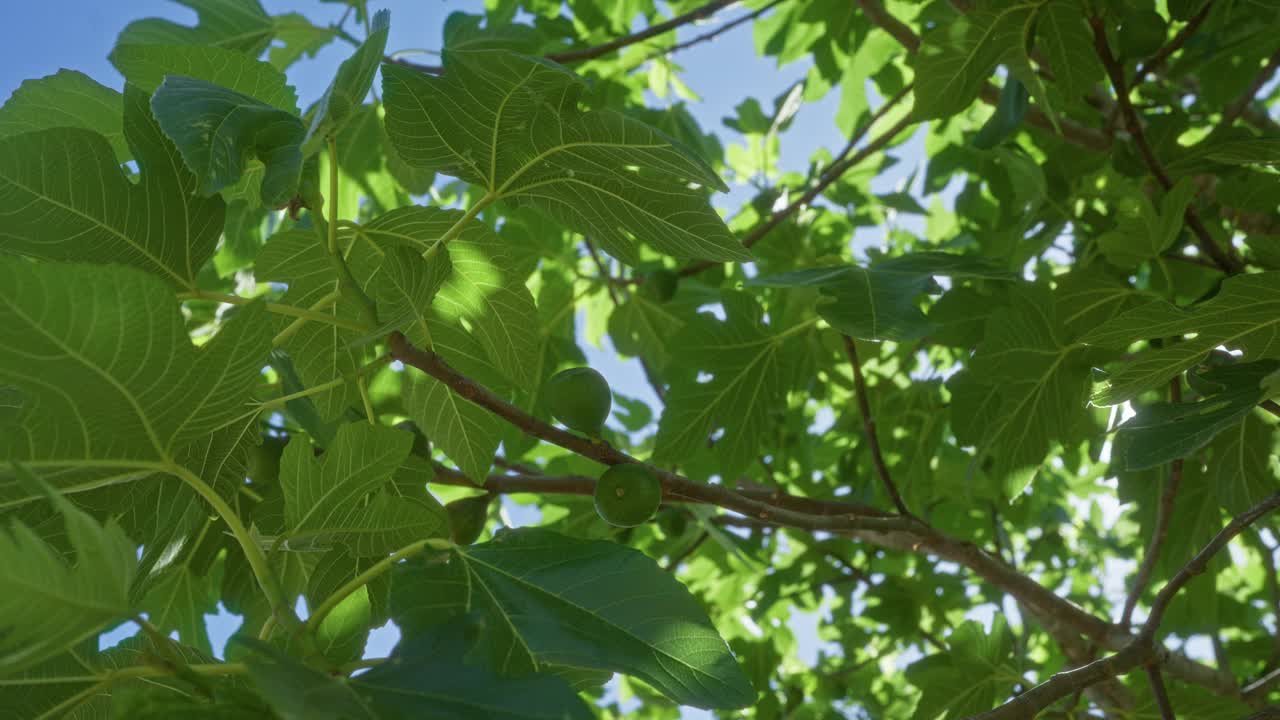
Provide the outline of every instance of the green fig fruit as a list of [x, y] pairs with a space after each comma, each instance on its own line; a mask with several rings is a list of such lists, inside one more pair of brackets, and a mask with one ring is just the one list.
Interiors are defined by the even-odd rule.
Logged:
[[595, 437], [599, 436], [610, 413], [612, 404], [612, 394], [606, 379], [595, 370], [587, 367], [579, 367], [561, 371], [549, 379], [544, 387], [548, 407], [553, 416], [568, 428]]
[[595, 506], [598, 513], [607, 523], [619, 527], [633, 527], [641, 524], [653, 517], [661, 504], [662, 494], [661, 483], [654, 473], [644, 466], [637, 464], [614, 465], [602, 474], [597, 482], [595, 492]]
[[678, 287], [679, 277], [676, 272], [666, 269], [658, 269], [646, 275], [641, 286], [641, 291], [644, 296], [657, 303], [665, 303], [673, 297]]
[[661, 511], [658, 515], [658, 522], [660, 527], [665, 535], [670, 538], [677, 538], [683, 536], [689, 528], [689, 518], [687, 512], [679, 508], [669, 507]]
[[451, 538], [457, 545], [468, 545], [474, 543], [482, 533], [487, 523], [489, 506], [494, 496], [490, 494], [476, 496], [458, 499], [448, 503], [445, 508], [449, 518]]
[[278, 481], [281, 459], [288, 438], [276, 436], [264, 435], [260, 445], [250, 448], [248, 460], [247, 476], [259, 487], [273, 485]]
[[405, 420], [396, 424], [395, 427], [414, 434], [414, 440], [411, 452], [424, 458], [431, 458], [431, 445], [430, 441], [413, 420]]

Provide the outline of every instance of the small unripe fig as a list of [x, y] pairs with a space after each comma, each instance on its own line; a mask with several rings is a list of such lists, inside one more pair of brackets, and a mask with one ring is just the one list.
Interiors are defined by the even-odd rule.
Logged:
[[278, 481], [282, 453], [289, 439], [276, 436], [264, 435], [260, 445], [249, 447], [247, 475], [258, 486], [272, 485]]
[[610, 413], [612, 404], [612, 394], [606, 379], [595, 370], [587, 367], [579, 367], [561, 371], [549, 379], [545, 386], [548, 407], [553, 416], [568, 428], [595, 437], [599, 436]]
[[412, 450], [413, 454], [426, 458], [431, 458], [431, 446], [430, 441], [413, 420], [405, 420], [396, 424], [395, 427], [402, 430], [413, 433], [414, 439]]
[[641, 291], [644, 296], [657, 303], [665, 303], [673, 297], [678, 287], [680, 277], [674, 272], [667, 269], [658, 269], [646, 275], [641, 286]]
[[458, 545], [468, 545], [473, 543], [477, 540], [487, 524], [488, 516], [488, 508], [493, 496], [489, 494], [464, 498], [449, 502], [445, 507], [449, 518], [451, 539]]
[[632, 527], [642, 524], [652, 518], [661, 504], [662, 494], [661, 484], [655, 474], [643, 465], [635, 464], [614, 465], [603, 473], [597, 482], [594, 496], [596, 509], [601, 518], [610, 524], [619, 527]]

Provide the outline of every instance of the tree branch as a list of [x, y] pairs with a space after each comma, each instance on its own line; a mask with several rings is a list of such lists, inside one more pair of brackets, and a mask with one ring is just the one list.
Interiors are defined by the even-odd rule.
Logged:
[[[995, 586], [1006, 591], [1037, 614], [1040, 620], [1082, 635], [1102, 648], [1122, 648], [1133, 642], [1133, 635], [1117, 631], [1110, 623], [1091, 614], [969, 542], [953, 538], [912, 517], [892, 516], [848, 504], [802, 498], [769, 491], [746, 492], [692, 481], [683, 476], [650, 466], [662, 483], [665, 498], [674, 502], [697, 502], [715, 505], [757, 522], [807, 530], [820, 530], [843, 534], [884, 547], [915, 553], [929, 553], [967, 568]], [[398, 331], [387, 339], [394, 357], [431, 375], [465, 399], [496, 414], [525, 433], [606, 465], [639, 462], [634, 458], [602, 442], [594, 442], [558, 428], [515, 407], [447, 365], [437, 354], [413, 347]], [[1207, 687], [1220, 694], [1238, 697], [1239, 691], [1231, 678], [1181, 655], [1170, 655], [1166, 670], [1180, 679]], [[576, 478], [558, 492], [583, 492], [594, 487], [594, 478]], [[537, 476], [525, 479], [525, 491], [542, 492], [527, 483], [544, 483], [540, 488], [552, 486], [551, 477]], [[494, 479], [485, 488], [496, 491]], [[520, 481], [513, 478], [501, 482], [512, 484]]]
[[646, 61], [666, 56], [711, 40], [740, 25], [754, 20], [787, 0], [774, 0], [756, 10], [725, 23], [716, 29], [658, 51], [647, 57]]
[[1162, 67], [1173, 54], [1182, 48], [1195, 33], [1207, 17], [1214, 4], [1214, 0], [1208, 0], [1197, 14], [1190, 19], [1168, 43], [1163, 46], [1154, 54], [1144, 60], [1135, 73], [1130, 85], [1135, 85], [1143, 81], [1148, 74]]
[[868, 392], [854, 340], [846, 335], [842, 335], [844, 346], [854, 375], [856, 404], [862, 420], [863, 428], [877, 473], [887, 494], [901, 515], [907, 516], [912, 514], [909, 510], [893, 481], [882, 453], [877, 434], [876, 426], [868, 400]]
[[871, 22], [882, 29], [893, 37], [911, 53], [917, 52], [921, 41], [919, 36], [908, 26], [887, 12], [880, 0], [859, 0], [859, 5]]
[[[876, 122], [909, 94], [913, 85], [909, 84], [880, 106], [867, 122], [856, 131], [828, 168], [822, 172], [813, 186], [794, 201], [772, 214], [743, 239], [742, 245], [748, 249], [760, 241], [772, 230], [801, 209], [815, 200], [824, 190], [863, 160], [887, 146], [900, 132], [915, 122], [907, 115], [855, 153], [853, 149]], [[680, 269], [679, 274], [687, 277], [701, 272], [718, 264], [710, 261], [698, 261]]]
[[701, 7], [633, 34], [622, 37], [600, 45], [557, 53], [547, 54], [547, 59], [562, 63], [570, 63], [593, 59], [617, 50], [662, 34], [711, 15], [720, 9], [738, 2], [738, 0], [712, 0]]
[[[415, 367], [447, 385], [455, 394], [495, 414], [529, 436], [549, 442], [605, 465], [644, 464], [604, 442], [587, 439], [556, 427], [523, 411], [452, 368], [436, 353], [414, 347], [400, 332], [390, 334], [388, 344], [397, 360]], [[867, 529], [890, 531], [920, 528], [922, 524], [914, 518], [855, 515], [818, 515], [795, 511], [757, 500], [724, 486], [699, 483], [660, 468], [646, 466], [661, 479], [664, 495], [702, 501], [749, 516], [798, 528], [833, 531]]]
[[[1166, 192], [1174, 186], [1172, 181], [1154, 153], [1146, 138], [1141, 122], [1130, 100], [1123, 69], [1110, 49], [1106, 36], [1106, 27], [1101, 18], [1095, 16], [1089, 20], [1094, 36], [1096, 51], [1112, 83], [1125, 124], [1149, 170]], [[1218, 265], [1223, 272], [1231, 275], [1244, 270], [1239, 262], [1230, 256], [1216, 244], [1194, 208], [1189, 206], [1184, 213], [1185, 222], [1197, 238], [1197, 246]]]
[[1228, 127], [1243, 114], [1261, 90], [1272, 78], [1280, 67], [1280, 48], [1272, 54], [1246, 90], [1242, 93], [1240, 97], [1226, 108], [1221, 119], [1216, 128], [1220, 130]]
[[1156, 634], [1169, 603], [1191, 578], [1204, 572], [1210, 560], [1234, 538], [1255, 522], [1280, 506], [1280, 493], [1275, 493], [1234, 519], [1225, 527], [1161, 589], [1153, 603], [1152, 610], [1140, 633], [1114, 654], [1075, 669], [1059, 673], [1025, 693], [990, 711], [974, 716], [973, 720], [1010, 720], [1033, 717], [1060, 698], [1114, 676], [1126, 673], [1139, 665], [1161, 664], [1170, 659], [1168, 651], [1156, 641]]
[[1155, 699], [1163, 720], [1177, 720], [1159, 667], [1153, 663], [1144, 667], [1151, 686], [1152, 693]]
[[[1183, 473], [1183, 460], [1180, 458], [1173, 461], [1169, 477], [1158, 508], [1155, 527], [1138, 573], [1125, 603], [1119, 625], [1127, 632], [1130, 626], [1132, 615], [1137, 603], [1147, 586], [1168, 533], [1170, 519], [1173, 513], [1177, 494]], [[1176, 377], [1170, 382], [1171, 401], [1176, 404], [1181, 402], [1181, 388], [1180, 379]]]
[[1280, 506], [1280, 493], [1274, 493], [1247, 511], [1236, 517], [1224, 528], [1162, 588], [1153, 602], [1151, 611], [1141, 633], [1149, 638], [1153, 638], [1173, 597], [1194, 577], [1204, 572], [1210, 560], [1235, 537], [1255, 522]]

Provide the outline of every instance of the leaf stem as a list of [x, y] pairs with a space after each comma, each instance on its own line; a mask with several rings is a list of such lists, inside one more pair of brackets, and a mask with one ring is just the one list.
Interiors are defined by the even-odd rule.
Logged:
[[368, 422], [372, 425], [377, 426], [376, 416], [371, 401], [365, 377], [359, 374], [356, 379], [357, 386], [359, 390]]
[[291, 617], [293, 612], [288, 606], [263, 552], [235, 512], [214, 489], [188, 469], [175, 463], [169, 466], [169, 471], [184, 481], [210, 504], [228, 526], [239, 544], [272, 608], [274, 614], [287, 613]]
[[[272, 341], [272, 347], [279, 347], [300, 330], [300, 329], [310, 319], [299, 317], [274, 337]], [[325, 295], [310, 306], [309, 311], [318, 313], [334, 304], [340, 297], [340, 293], [334, 291]], [[331, 317], [325, 314], [326, 318]]]
[[[1173, 514], [1177, 495], [1183, 474], [1183, 459], [1179, 458], [1172, 461], [1169, 477], [1157, 509], [1156, 523], [1141, 565], [1125, 603], [1119, 623], [1126, 632], [1130, 626], [1133, 612], [1137, 603], [1147, 587], [1168, 534], [1170, 522]], [[1173, 404], [1181, 404], [1181, 380], [1176, 376], [1170, 383], [1170, 397]]]
[[[0, 687], [7, 685], [43, 685], [92, 681], [96, 679], [98, 682], [62, 702], [38, 716], [34, 720], [49, 720], [60, 716], [83, 703], [118, 682], [135, 679], [174, 675], [173, 669], [151, 665], [141, 665], [112, 671], [103, 675], [77, 676], [62, 678], [34, 678], [30, 679], [16, 678], [11, 681], [0, 681]], [[248, 668], [244, 663], [210, 663], [185, 666], [184, 670], [201, 675], [214, 676], [248, 674]]]
[[338, 245], [339, 170], [336, 140], [331, 135], [327, 140], [329, 159], [329, 192], [325, 200], [328, 213], [327, 234], [327, 248], [338, 275], [338, 289], [359, 306], [364, 318], [371, 328], [379, 327], [376, 308], [371, 298], [365, 293], [352, 273]]
[[908, 516], [912, 514], [893, 481], [879, 443], [876, 425], [868, 399], [868, 391], [854, 340], [847, 335], [841, 335], [853, 374], [855, 383], [855, 400], [862, 422], [865, 435], [875, 468], [887, 494], [901, 515]]
[[311, 632], [318, 628], [328, 614], [347, 597], [384, 573], [401, 560], [418, 554], [428, 549], [445, 550], [452, 548], [453, 544], [449, 541], [436, 538], [420, 540], [403, 547], [384, 558], [336, 590], [313, 611], [306, 621], [306, 629]]
[[472, 205], [461, 218], [442, 235], [424, 254], [424, 259], [429, 261], [444, 247], [463, 232], [468, 224], [478, 216], [481, 211], [500, 197], [495, 191], [489, 191]]
[[358, 369], [352, 376], [345, 376], [293, 393], [269, 400], [260, 404], [253, 412], [258, 412], [282, 406], [293, 400], [302, 398], [321, 393], [342, 385], [353, 380], [357, 380], [391, 362], [394, 358], [389, 354], [385, 354]]
[[[324, 313], [285, 304], [266, 302], [266, 309], [271, 313], [324, 323], [359, 332], [368, 332], [370, 328], [360, 324], [338, 318]], [[192, 291], [178, 294], [177, 300], [203, 300], [241, 306], [250, 304], [259, 298], [248, 298], [236, 295], [216, 293], [198, 289]]]

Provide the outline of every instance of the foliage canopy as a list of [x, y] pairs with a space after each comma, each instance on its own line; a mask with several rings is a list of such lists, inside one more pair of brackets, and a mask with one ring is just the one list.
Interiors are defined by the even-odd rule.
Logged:
[[[390, 14], [351, 0], [337, 25], [266, 12], [256, 0], [179, 0], [199, 15], [193, 27], [151, 17], [125, 26], [109, 59], [127, 80], [120, 92], [71, 69], [25, 82], [0, 110], [0, 710], [19, 718], [674, 718], [685, 705], [750, 718], [1276, 718], [1280, 689], [1277, 429], [1280, 356], [1280, 126], [1273, 117], [1280, 52], [1280, 4], [1272, 0], [570, 0], [494, 0], [448, 17], [435, 66], [388, 47]], [[809, 66], [806, 77], [771, 103], [745, 97], [719, 137], [696, 120], [680, 54], [728, 32], [752, 33], [758, 55]], [[832, 96], [845, 147], [816, 152], [804, 173], [779, 170], [780, 143], [797, 116]], [[649, 388], [551, 381], [605, 340], [641, 367]], [[351, 46], [324, 95], [303, 106], [284, 72], [333, 42]], [[618, 465], [640, 477], [643, 506], [611, 526], [594, 509], [597, 477]], [[215, 654], [204, 618], [221, 606], [244, 619], [225, 651]], [[369, 632], [392, 621], [403, 635], [389, 658], [365, 657]], [[821, 650], [803, 664], [798, 624], [816, 617]], [[920, 167], [892, 191], [879, 180], [903, 158]], [[139, 633], [103, 650], [98, 636], [130, 619]], [[506, 528], [517, 507], [537, 509], [535, 526]], [[730, 188], [742, 206], [717, 210]]]

